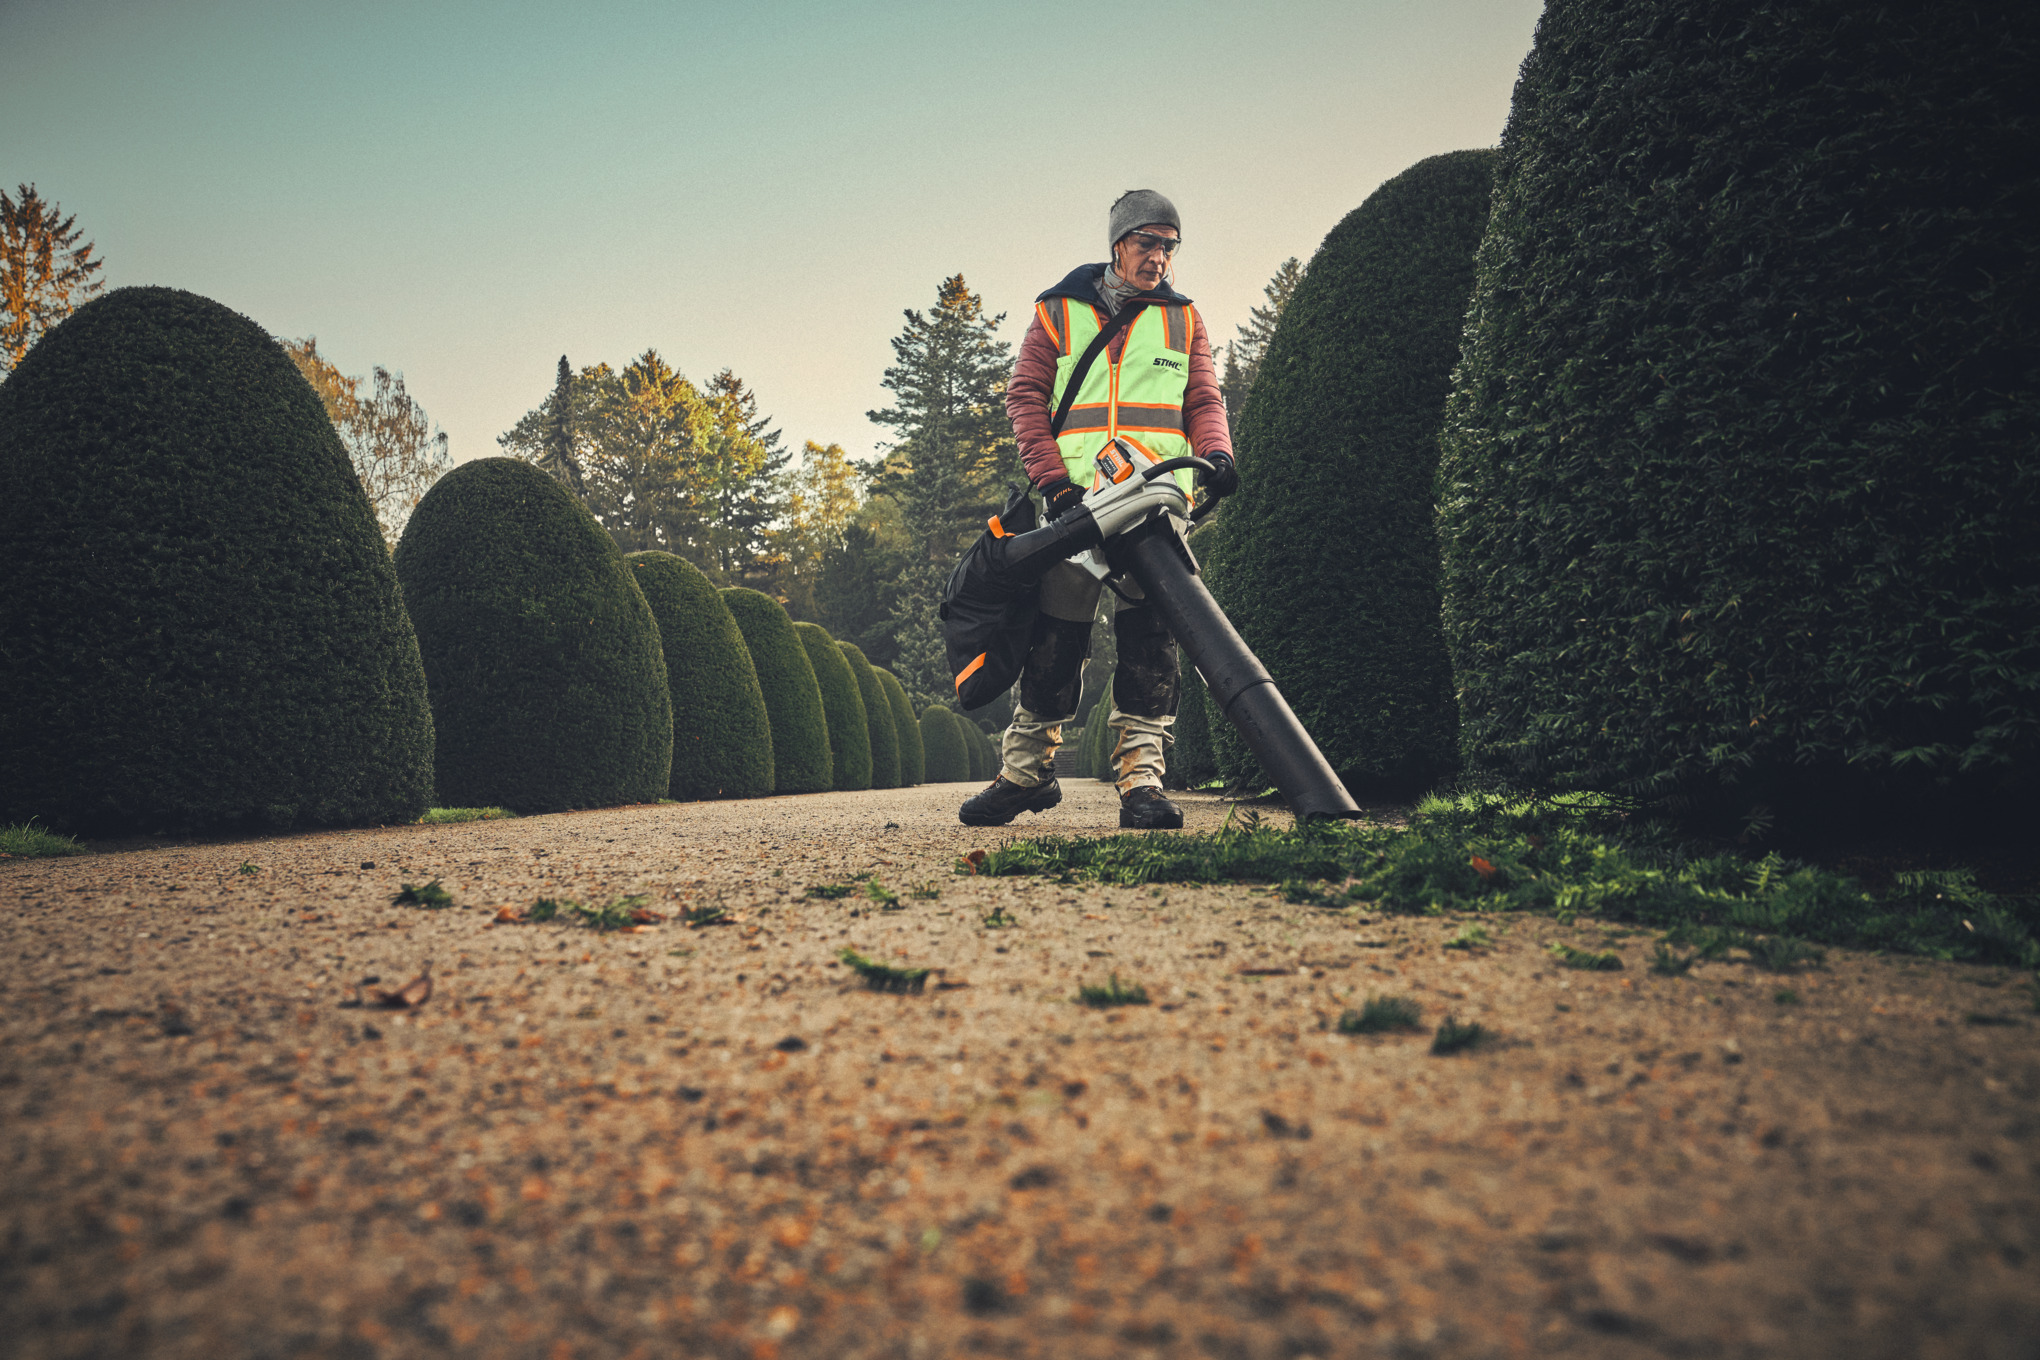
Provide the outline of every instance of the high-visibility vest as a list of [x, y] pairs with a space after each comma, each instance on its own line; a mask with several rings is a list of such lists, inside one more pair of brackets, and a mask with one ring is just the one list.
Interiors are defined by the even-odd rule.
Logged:
[[[1123, 438], [1153, 462], [1192, 454], [1183, 414], [1192, 339], [1199, 319], [1189, 304], [1149, 304], [1126, 326], [1119, 361], [1112, 362], [1109, 350], [1091, 364], [1057, 441], [1068, 476], [1077, 486], [1089, 488], [1097, 484], [1096, 458], [1115, 436]], [[1065, 296], [1053, 296], [1037, 302], [1037, 315], [1058, 350], [1056, 378], [1050, 396], [1050, 411], [1059, 409], [1073, 367], [1108, 319], [1102, 308]], [[1187, 494], [1194, 482], [1188, 469], [1173, 473]]]

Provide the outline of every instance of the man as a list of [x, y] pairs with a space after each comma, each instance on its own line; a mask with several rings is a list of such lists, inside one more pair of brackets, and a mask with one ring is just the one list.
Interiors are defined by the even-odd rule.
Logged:
[[[1218, 465], [1206, 480], [1217, 495], [1237, 487], [1226, 414], [1202, 318], [1169, 281], [1171, 262], [1183, 239], [1175, 205], [1159, 193], [1140, 189], [1122, 195], [1108, 210], [1111, 262], [1081, 266], [1039, 297], [1007, 391], [1007, 408], [1030, 478], [1043, 495], [1051, 520], [1079, 505], [1096, 478], [1094, 458], [1116, 436], [1155, 462], [1195, 452]], [[991, 785], [961, 805], [960, 820], [967, 825], [1004, 825], [1022, 811], [1045, 811], [1062, 799], [1053, 764], [1064, 722], [1075, 716], [1101, 582], [1067, 561], [1051, 569], [1040, 582], [1040, 609], [1020, 683], [1020, 700], [1002, 743], [1002, 768]], [[1129, 581], [1112, 617], [1118, 652], [1109, 723], [1117, 735], [1113, 756], [1122, 828], [1169, 829], [1182, 826], [1182, 811], [1161, 793], [1164, 745], [1178, 703], [1179, 665], [1175, 639]], [[1079, 359], [1096, 336], [1130, 306], [1134, 312], [1083, 376], [1060, 433], [1051, 428]]]

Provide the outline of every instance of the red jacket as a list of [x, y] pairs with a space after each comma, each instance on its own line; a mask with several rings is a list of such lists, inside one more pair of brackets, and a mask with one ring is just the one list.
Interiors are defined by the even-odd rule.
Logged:
[[[1032, 318], [1021, 345], [1005, 396], [1006, 406], [1029, 477], [1036, 486], [1045, 486], [1068, 475], [1061, 452], [1050, 432], [1052, 412], [1050, 398], [1056, 377], [1057, 345], [1042, 325], [1038, 311]], [[1226, 411], [1203, 321], [1193, 306], [1189, 309], [1195, 318], [1191, 343], [1188, 383], [1184, 399], [1185, 430], [1194, 451], [1200, 455], [1232, 452]], [[1065, 295], [1101, 306], [1093, 282], [1104, 274], [1104, 264], [1082, 266], [1036, 300]], [[1123, 349], [1127, 332], [1120, 331], [1098, 362], [1117, 361]], [[1188, 305], [1190, 300], [1165, 284], [1149, 295]]]

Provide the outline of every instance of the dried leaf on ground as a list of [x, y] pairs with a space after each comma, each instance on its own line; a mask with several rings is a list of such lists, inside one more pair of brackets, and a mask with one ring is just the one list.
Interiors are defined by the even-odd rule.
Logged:
[[399, 988], [388, 990], [363, 984], [355, 988], [355, 995], [351, 1003], [342, 1003], [373, 1008], [403, 1010], [415, 1009], [424, 1005], [432, 994], [433, 986], [431, 973], [432, 965], [428, 960], [423, 966], [419, 975]]

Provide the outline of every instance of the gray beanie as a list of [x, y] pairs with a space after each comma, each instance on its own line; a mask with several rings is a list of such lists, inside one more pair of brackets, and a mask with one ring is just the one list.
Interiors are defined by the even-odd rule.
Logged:
[[1147, 225], [1170, 225], [1181, 235], [1182, 227], [1176, 208], [1168, 198], [1153, 190], [1132, 190], [1121, 195], [1110, 207], [1108, 245], [1115, 245], [1130, 232]]

